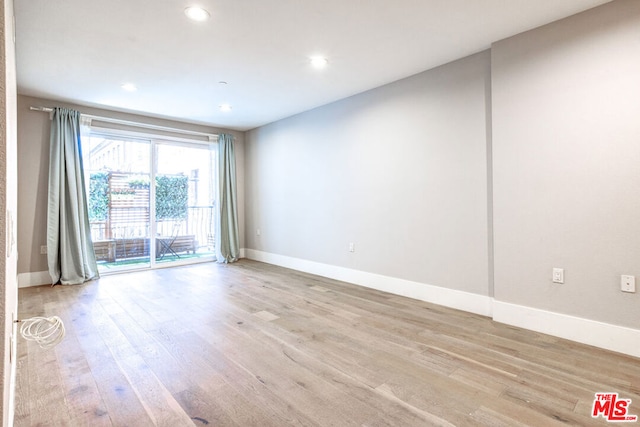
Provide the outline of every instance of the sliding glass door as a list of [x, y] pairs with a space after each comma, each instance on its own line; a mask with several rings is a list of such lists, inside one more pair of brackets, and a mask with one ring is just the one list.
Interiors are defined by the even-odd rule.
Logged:
[[155, 203], [156, 237], [157, 242], [155, 261], [159, 263], [187, 261], [191, 259], [205, 258], [214, 256], [214, 231], [215, 177], [216, 153], [211, 146], [196, 145], [192, 144], [158, 143], [156, 147]]
[[94, 133], [83, 139], [84, 166], [89, 204], [89, 213], [92, 237], [100, 273], [199, 261], [213, 259], [214, 255], [216, 151], [212, 144], [179, 142], [157, 139]]
[[85, 182], [88, 182], [89, 218], [95, 254], [101, 272], [150, 266], [150, 240], [151, 236], [150, 195], [149, 185], [151, 160], [150, 155], [151, 141], [106, 137], [93, 135], [83, 141]]

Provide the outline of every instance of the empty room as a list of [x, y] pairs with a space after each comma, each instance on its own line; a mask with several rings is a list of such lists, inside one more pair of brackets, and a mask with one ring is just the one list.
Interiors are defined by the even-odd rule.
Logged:
[[0, 107], [0, 286], [2, 426], [534, 426], [638, 424], [640, 400], [640, 161], [640, 2], [635, 0], [425, 0], [421, 1], [149, 0], [80, 1], [2, 0]]

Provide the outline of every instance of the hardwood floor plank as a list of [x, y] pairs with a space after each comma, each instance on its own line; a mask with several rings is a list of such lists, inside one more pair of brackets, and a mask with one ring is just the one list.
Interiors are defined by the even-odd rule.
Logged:
[[85, 306], [86, 315], [75, 319], [73, 325], [77, 331], [81, 347], [96, 383], [101, 397], [105, 405], [107, 413], [114, 425], [133, 425], [140, 426], [153, 425], [152, 421], [148, 416], [131, 385], [116, 362], [108, 345], [100, 331], [101, 316], [99, 303], [90, 308]]
[[19, 291], [19, 316], [60, 315], [67, 329], [67, 338], [54, 349], [46, 350], [20, 339], [18, 345], [15, 426], [110, 426], [401, 426], [507, 426], [606, 425], [606, 421], [590, 417], [595, 392], [615, 392], [633, 401], [630, 413], [637, 414], [640, 401], [640, 363], [638, 359], [493, 322], [487, 318], [275, 266], [244, 260], [231, 265], [205, 264], [109, 276], [85, 285], [25, 288]]
[[16, 387], [15, 392], [17, 397], [15, 401], [15, 411], [14, 415], [15, 423], [18, 423], [22, 425], [31, 425], [31, 411], [30, 407], [31, 397], [30, 389], [32, 383], [29, 382], [29, 364], [27, 360], [28, 356], [27, 354], [26, 345], [19, 347], [16, 363], [16, 370], [20, 372], [20, 374], [16, 376]]
[[[61, 374], [58, 368], [59, 362], [55, 351], [41, 349], [34, 341], [26, 341], [25, 346], [26, 362], [29, 367], [28, 371], [29, 393], [29, 411], [28, 422], [34, 426], [45, 426], [53, 424], [62, 425], [70, 425], [70, 415], [63, 389], [60, 385], [62, 383]], [[42, 294], [40, 299], [42, 305], [39, 310], [35, 307], [30, 307], [34, 316], [51, 316], [56, 307], [58, 296], [49, 288], [48, 293], [49, 298]]]
[[94, 311], [98, 331], [102, 336], [110, 350], [115, 362], [145, 410], [146, 414], [155, 426], [173, 426], [192, 425], [191, 420], [172, 396], [147, 365], [141, 355], [137, 353], [133, 346], [104, 310], [95, 306]]
[[98, 390], [97, 385], [77, 339], [72, 332], [67, 332], [67, 337], [55, 349], [59, 362], [59, 368], [67, 405], [71, 416], [71, 423], [76, 425], [87, 424], [98, 426], [107, 426], [111, 425], [106, 408]]
[[[277, 393], [267, 387], [262, 378], [235, 359], [234, 354], [227, 351], [221, 351], [215, 346], [194, 332], [181, 335], [180, 340], [184, 348], [188, 348], [192, 354], [191, 361], [206, 370], [215, 374], [215, 381], [202, 379], [202, 386], [209, 392], [222, 397], [215, 401], [240, 425], [315, 425], [316, 423], [287, 402], [281, 399]], [[214, 383], [219, 390], [208, 390]], [[239, 343], [234, 342], [233, 347], [236, 347]]]

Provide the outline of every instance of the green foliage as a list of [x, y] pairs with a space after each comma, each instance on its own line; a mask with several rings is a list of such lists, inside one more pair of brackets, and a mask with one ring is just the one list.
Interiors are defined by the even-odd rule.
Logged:
[[130, 196], [134, 196], [136, 192], [135, 193], [135, 189], [113, 189], [112, 188], [111, 193], [112, 196], [117, 195]]
[[188, 177], [184, 175], [156, 175], [156, 220], [179, 219], [186, 219], [188, 214]]
[[107, 219], [109, 202], [109, 172], [98, 172], [90, 174], [89, 193], [89, 222], [104, 221]]
[[132, 179], [128, 181], [128, 184], [131, 189], [149, 189], [150, 185], [149, 180], [147, 179], [141, 178], [143, 179]]
[[[156, 220], [179, 220], [186, 219], [188, 214], [188, 177], [184, 175], [156, 175]], [[112, 190], [110, 194], [109, 183], [109, 172], [98, 172], [90, 174], [89, 204], [89, 222], [106, 221], [108, 217], [110, 196], [134, 196], [137, 189], [148, 189], [150, 183], [142, 179], [133, 180], [129, 181], [129, 188]]]

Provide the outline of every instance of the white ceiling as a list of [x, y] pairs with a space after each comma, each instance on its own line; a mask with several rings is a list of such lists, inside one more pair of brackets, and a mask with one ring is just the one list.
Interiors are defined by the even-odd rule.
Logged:
[[[74, 103], [241, 130], [253, 128], [417, 73], [488, 48], [493, 42], [605, 3], [610, 0], [112, 0], [98, 1], [76, 0], [15, 0], [18, 90], [21, 94]], [[202, 24], [189, 21], [182, 11], [192, 4], [202, 5], [211, 13], [211, 18]], [[309, 67], [308, 56], [323, 54], [331, 61], [326, 69], [320, 71]], [[126, 92], [119, 87], [128, 81], [138, 86], [137, 92]], [[225, 113], [217, 108], [222, 103], [231, 103], [233, 110]]]

